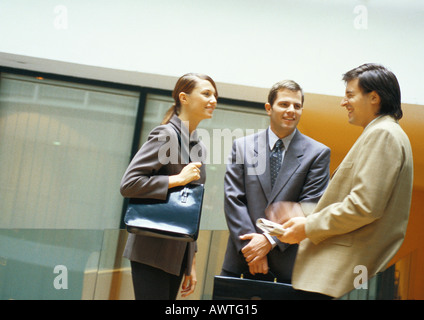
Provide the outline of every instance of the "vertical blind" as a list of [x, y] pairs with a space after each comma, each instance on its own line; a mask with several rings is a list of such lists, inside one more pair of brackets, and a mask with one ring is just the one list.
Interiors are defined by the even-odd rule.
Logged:
[[119, 183], [129, 159], [135, 126], [135, 122], [139, 98], [139, 93], [135, 92], [32, 77], [8, 74], [1, 74], [0, 82], [0, 228], [102, 229], [119, 227], [123, 200], [119, 192]]

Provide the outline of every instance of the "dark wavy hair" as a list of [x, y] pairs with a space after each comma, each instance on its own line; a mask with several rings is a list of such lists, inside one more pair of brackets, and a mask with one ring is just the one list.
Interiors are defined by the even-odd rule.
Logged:
[[395, 75], [389, 70], [380, 64], [368, 63], [360, 66], [349, 71], [343, 75], [343, 79], [346, 83], [355, 79], [359, 79], [358, 84], [363, 93], [368, 93], [375, 91], [379, 96], [381, 101], [378, 115], [390, 115], [397, 120], [401, 119], [403, 115], [401, 107], [401, 93], [398, 81]]

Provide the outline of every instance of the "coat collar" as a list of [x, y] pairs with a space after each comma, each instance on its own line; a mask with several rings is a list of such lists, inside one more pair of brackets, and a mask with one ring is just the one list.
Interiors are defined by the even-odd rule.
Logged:
[[331, 175], [331, 179], [333, 178], [336, 173], [339, 169], [344, 160], [351, 151], [355, 146], [360, 141], [361, 137], [365, 136], [364, 133], [368, 132], [371, 128], [382, 122], [387, 121], [397, 123], [399, 122], [392, 117], [393, 116], [388, 115], [384, 115], [378, 117], [369, 123], [364, 129], [362, 133], [355, 142], [354, 144], [341, 162]]
[[189, 137], [189, 133], [188, 126], [185, 125], [177, 115], [173, 115], [170, 120], [168, 124], [173, 127], [173, 131], [175, 130], [178, 134], [179, 143], [180, 147], [181, 161], [182, 163], [187, 164], [192, 161], [196, 162], [200, 162], [204, 163], [206, 159], [207, 155], [206, 150], [203, 144], [199, 138], [198, 133], [195, 129]]
[[[170, 120], [169, 122], [178, 132], [181, 136], [181, 137], [186, 139], [189, 135], [188, 127], [185, 125], [177, 115], [173, 115]], [[190, 145], [192, 143], [197, 143], [199, 142], [199, 138], [197, 130], [194, 130], [191, 134], [189, 138]]]
[[383, 122], [384, 121], [389, 121], [397, 123], [397, 122], [392, 116], [388, 115], [381, 115], [373, 120], [365, 127], [363, 132], [364, 132], [370, 128], [371, 128], [379, 123]]

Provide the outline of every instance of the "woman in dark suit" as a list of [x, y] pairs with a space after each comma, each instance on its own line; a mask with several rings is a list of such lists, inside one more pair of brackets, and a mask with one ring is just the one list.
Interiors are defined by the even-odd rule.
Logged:
[[[202, 160], [205, 156], [205, 147], [198, 139], [196, 129], [200, 121], [211, 118], [217, 102], [217, 90], [214, 81], [207, 75], [190, 73], [181, 77], [177, 82], [172, 95], [175, 102], [166, 114], [161, 124], [150, 132], [149, 137], [131, 161], [121, 181], [121, 194], [128, 198], [144, 198], [165, 199], [169, 188], [186, 185], [191, 182], [198, 183], [205, 183], [206, 173]], [[195, 254], [197, 247], [195, 242], [186, 242], [139, 235], [129, 234], [124, 254], [131, 262], [131, 266], [135, 298], [140, 299], [175, 300], [181, 283], [184, 276], [181, 293], [183, 297], [193, 293], [196, 285]], [[189, 150], [190, 160], [180, 152], [184, 149], [184, 144]]]

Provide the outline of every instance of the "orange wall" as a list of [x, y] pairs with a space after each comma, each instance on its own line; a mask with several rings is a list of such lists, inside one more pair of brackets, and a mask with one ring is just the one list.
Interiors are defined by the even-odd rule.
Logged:
[[[412, 146], [414, 161], [414, 183], [411, 210], [407, 233], [403, 244], [396, 256], [392, 260], [391, 264], [412, 253], [411, 272], [411, 280], [407, 299], [424, 299], [424, 202], [424, 106], [403, 104], [404, 118], [399, 122], [409, 137]], [[362, 128], [353, 126], [348, 123], [346, 110], [340, 106], [341, 97], [324, 96], [312, 94], [305, 94], [305, 104], [302, 119], [299, 125], [299, 130], [303, 133], [310, 136], [331, 148], [332, 153], [330, 167], [331, 173], [335, 170], [358, 137], [362, 133]]]

